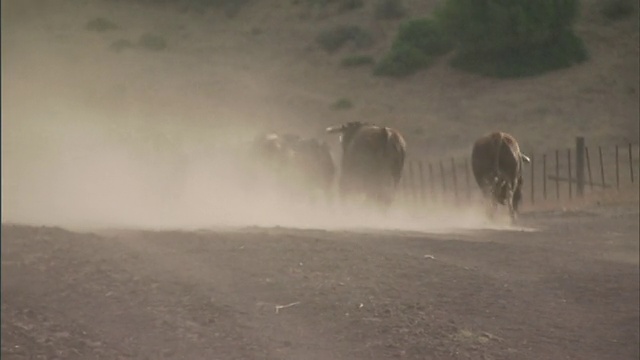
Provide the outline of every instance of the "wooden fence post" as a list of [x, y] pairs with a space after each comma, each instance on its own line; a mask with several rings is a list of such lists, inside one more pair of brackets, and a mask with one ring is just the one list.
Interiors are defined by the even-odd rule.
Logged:
[[440, 168], [442, 185], [443, 195], [446, 193], [446, 181], [444, 167], [442, 160], [439, 161], [439, 166]]
[[428, 165], [429, 173], [429, 178], [430, 190], [432, 199], [436, 198], [435, 197], [435, 183], [433, 167], [431, 161]]
[[589, 154], [588, 147], [585, 147], [585, 155], [587, 167], [588, 174], [589, 180], [590, 190], [593, 191], [593, 186], [592, 173], [590, 163], [590, 159]]
[[425, 186], [423, 163], [421, 159], [418, 163], [419, 171], [420, 191], [420, 197], [422, 205], [425, 205], [426, 201]]
[[615, 160], [616, 178], [616, 186], [618, 190], [620, 186], [619, 171], [619, 148], [617, 144], [615, 147]]
[[417, 202], [418, 198], [416, 194], [416, 185], [417, 181], [415, 181], [414, 173], [413, 168], [413, 162], [412, 160], [409, 164], [409, 186], [411, 189], [409, 193], [411, 194], [411, 200], [409, 201], [414, 207]]
[[543, 179], [543, 199], [546, 200], [547, 198], [547, 183], [546, 164], [546, 154], [543, 154], [542, 160], [543, 164], [542, 163]]
[[560, 151], [556, 149], [556, 199], [560, 199]]
[[533, 204], [535, 203], [534, 188], [535, 188], [534, 183], [535, 175], [534, 177], [535, 171], [535, 166], [534, 168], [535, 163], [535, 159], [534, 154], [531, 154], [530, 160], [531, 174], [531, 185], [530, 183], [531, 189], [531, 203]]
[[469, 169], [468, 158], [465, 158], [464, 167], [465, 165], [465, 175], [466, 191], [467, 199], [470, 199], [471, 195], [470, 178]]
[[601, 180], [602, 187], [604, 190], [606, 186], [605, 181], [604, 169], [603, 162], [602, 150], [601, 146], [598, 147], [599, 153], [599, 162], [600, 166]]
[[584, 137], [576, 137], [576, 169], [577, 191], [577, 197], [584, 197], [584, 159], [585, 141]]
[[572, 197], [572, 178], [571, 159], [571, 148], [567, 149], [568, 172], [569, 195], [569, 199], [573, 198]]
[[630, 176], [631, 182], [634, 183], [633, 161], [632, 149], [632, 145], [630, 142], [628, 145], [629, 158], [630, 174]]
[[457, 205], [458, 201], [458, 195], [457, 178], [457, 174], [456, 169], [455, 160], [452, 156], [451, 160], [452, 174], [453, 187], [454, 195], [454, 199]]

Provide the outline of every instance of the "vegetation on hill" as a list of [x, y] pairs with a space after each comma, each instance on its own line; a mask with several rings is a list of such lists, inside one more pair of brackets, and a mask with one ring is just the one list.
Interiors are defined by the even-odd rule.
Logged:
[[370, 33], [358, 26], [346, 26], [337, 26], [320, 33], [316, 40], [324, 50], [330, 53], [334, 52], [342, 48], [345, 44], [350, 43], [357, 49], [363, 49], [373, 45], [373, 38]]
[[450, 50], [452, 46], [450, 41], [441, 28], [434, 20], [426, 18], [422, 18], [405, 22], [400, 25], [398, 34], [389, 52], [376, 66], [373, 73], [377, 75], [400, 76], [404, 76], [412, 74], [421, 69], [427, 67], [432, 63], [434, 58], [444, 54]]
[[614, 21], [627, 17], [631, 15], [636, 11], [638, 6], [638, 2], [633, 0], [606, 0], [601, 6], [600, 11], [602, 15], [611, 20]]
[[516, 77], [537, 75], [585, 61], [588, 57], [586, 49], [581, 39], [573, 33], [572, 26], [578, 15], [579, 0], [490, 0], [486, 1], [468, 0], [445, 0], [437, 10], [433, 19], [412, 20], [401, 24], [399, 33], [390, 51], [376, 67], [375, 74], [397, 76], [408, 75], [433, 63], [433, 58], [444, 54], [452, 48], [456, 51], [450, 65], [463, 70], [494, 77]]

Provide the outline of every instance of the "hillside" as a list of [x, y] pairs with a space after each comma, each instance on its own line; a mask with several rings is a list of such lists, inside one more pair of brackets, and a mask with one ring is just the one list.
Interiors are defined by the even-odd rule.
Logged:
[[[513, 133], [527, 152], [540, 152], [573, 145], [575, 135], [585, 135], [588, 144], [639, 143], [638, 62], [638, 14], [616, 22], [607, 21], [598, 12], [599, 1], [585, 1], [576, 32], [585, 39], [591, 58], [584, 64], [538, 77], [513, 80], [494, 80], [452, 70], [444, 59], [428, 70], [404, 79], [372, 77], [370, 67], [344, 68], [339, 65], [344, 55], [365, 53], [380, 59], [390, 44], [401, 20], [375, 20], [372, 1], [362, 8], [341, 13], [334, 7], [313, 7], [309, 1], [254, 0], [246, 2], [233, 17], [218, 7], [205, 10], [164, 4], [160, 1], [2, 1], [2, 126], [3, 194], [24, 191], [36, 199], [43, 186], [27, 185], [36, 178], [54, 174], [54, 167], [90, 163], [104, 170], [112, 160], [104, 158], [105, 148], [121, 150], [130, 139], [173, 137], [174, 143], [189, 151], [204, 151], [222, 142], [246, 141], [263, 130], [294, 131], [327, 138], [336, 146], [337, 139], [324, 135], [324, 127], [351, 120], [363, 120], [394, 126], [406, 134], [411, 156], [430, 157], [466, 155], [474, 138], [494, 128]], [[320, 33], [336, 25], [359, 25], [372, 33], [375, 41], [372, 48], [359, 52], [347, 47], [335, 54], [328, 54], [314, 41]], [[166, 40], [166, 48], [159, 51], [132, 48], [114, 49], [114, 44], [135, 44], [145, 33]], [[404, 19], [428, 15], [437, 1], [404, 1], [409, 13]], [[91, 31], [86, 25], [99, 17], [116, 26], [109, 31]], [[336, 110], [331, 105], [343, 98], [353, 102], [352, 109]], [[91, 158], [92, 151], [102, 155]]]

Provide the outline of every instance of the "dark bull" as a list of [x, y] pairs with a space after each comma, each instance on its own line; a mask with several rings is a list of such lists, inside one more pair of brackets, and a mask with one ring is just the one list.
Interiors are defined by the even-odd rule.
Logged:
[[331, 156], [329, 147], [325, 142], [315, 139], [303, 139], [296, 135], [288, 134], [280, 135], [272, 133], [258, 137], [254, 142], [254, 149], [262, 166], [263, 170], [274, 175], [278, 186], [288, 193], [298, 197], [306, 197], [313, 198], [320, 194], [326, 198], [330, 197], [331, 191], [336, 170]]
[[339, 133], [342, 146], [341, 174], [339, 182], [339, 192], [343, 199], [362, 194], [366, 200], [380, 206], [387, 207], [391, 204], [401, 177], [406, 155], [406, 143], [402, 135], [395, 129], [359, 122], [350, 122], [342, 125], [326, 128], [327, 133]]
[[503, 132], [493, 132], [478, 139], [474, 144], [472, 152], [472, 168], [475, 179], [486, 199], [490, 201], [490, 216], [494, 215], [498, 204], [507, 205], [512, 220], [517, 220], [518, 206], [522, 198], [521, 188], [523, 183], [522, 172], [523, 163], [529, 163], [530, 159], [520, 151], [519, 145], [513, 136]]

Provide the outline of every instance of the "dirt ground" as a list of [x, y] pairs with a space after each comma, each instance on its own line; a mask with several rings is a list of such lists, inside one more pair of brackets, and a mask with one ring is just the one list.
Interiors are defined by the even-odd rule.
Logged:
[[92, 233], [72, 232], [59, 228], [2, 224], [2, 359], [565, 359], [637, 359], [639, 355], [639, 212], [637, 204], [559, 212], [540, 212], [523, 215], [521, 226], [503, 230], [469, 230], [447, 233], [426, 233], [403, 231], [359, 231], [253, 227], [192, 231], [106, 230]]
[[[348, 13], [314, 8], [318, 1], [245, 0], [239, 13], [229, 17], [220, 9], [179, 8], [171, 1], [2, 0], [2, 359], [519, 359], [639, 359], [638, 193], [621, 191], [580, 203], [536, 202], [537, 212], [524, 214], [520, 228], [483, 227], [463, 210], [416, 219], [351, 218], [286, 203], [241, 170], [248, 142], [263, 131], [292, 132], [328, 141], [337, 162], [340, 150], [339, 137], [326, 135], [326, 127], [358, 119], [395, 127], [406, 135], [409, 158], [432, 160], [468, 156], [472, 142], [481, 134], [498, 129], [514, 134], [529, 156], [574, 146], [576, 135], [584, 135], [589, 147], [604, 147], [639, 143], [638, 62], [638, 16], [612, 22], [601, 18], [598, 1], [586, 0], [575, 30], [585, 41], [591, 58], [583, 64], [531, 78], [498, 80], [453, 70], [444, 59], [429, 69], [403, 79], [373, 77], [371, 66], [353, 69], [339, 65], [346, 56], [368, 55], [377, 61], [387, 53], [402, 21], [430, 15], [437, 1], [406, 0], [407, 17], [384, 21], [374, 17], [374, 1]], [[376, 40], [371, 49], [346, 48], [330, 55], [317, 44], [317, 36], [339, 25], [360, 26]], [[236, 227], [197, 230], [201, 224], [223, 224]], [[142, 46], [148, 38], [166, 44], [165, 48]], [[436, 231], [431, 228], [452, 224], [459, 230]], [[349, 110], [334, 107], [342, 99], [353, 105]], [[354, 221], [370, 230], [355, 230]]]

